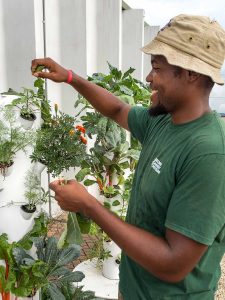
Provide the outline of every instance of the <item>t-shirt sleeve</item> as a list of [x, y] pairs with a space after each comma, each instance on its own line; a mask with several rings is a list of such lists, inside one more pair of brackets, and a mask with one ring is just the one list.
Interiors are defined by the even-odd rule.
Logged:
[[146, 108], [137, 106], [133, 106], [129, 112], [128, 117], [128, 124], [131, 134], [138, 140], [139, 140], [142, 144], [147, 130], [147, 129], [150, 118], [148, 111]]
[[180, 172], [178, 181], [174, 191], [168, 208], [165, 226], [170, 229], [178, 232], [196, 241], [207, 245], [211, 245], [224, 226], [225, 222], [225, 156], [222, 154], [210, 154], [208, 155], [204, 155], [187, 162]]

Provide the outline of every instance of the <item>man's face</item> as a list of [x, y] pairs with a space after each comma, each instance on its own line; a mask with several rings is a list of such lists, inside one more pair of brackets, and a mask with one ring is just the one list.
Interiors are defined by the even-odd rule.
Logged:
[[149, 114], [154, 116], [171, 113], [176, 109], [179, 104], [179, 94], [181, 90], [182, 82], [181, 73], [182, 75], [182, 69], [178, 72], [177, 68], [168, 64], [168, 63], [165, 57], [157, 55], [152, 55], [151, 63], [152, 65], [152, 69], [148, 76], [147, 75], [146, 81], [150, 83], [150, 87], [152, 91], [151, 100], [151, 105], [149, 109]]

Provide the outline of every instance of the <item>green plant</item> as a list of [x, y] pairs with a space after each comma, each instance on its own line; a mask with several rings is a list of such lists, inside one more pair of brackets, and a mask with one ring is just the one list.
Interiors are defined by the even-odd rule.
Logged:
[[38, 259], [46, 263], [47, 267], [43, 273], [43, 275], [46, 279], [46, 282], [43, 286], [41, 290], [41, 299], [44, 300], [50, 299], [54, 300], [58, 299], [62, 300], [67, 299], [73, 299], [68, 297], [68, 295], [75, 293], [75, 289], [71, 283], [80, 282], [84, 277], [83, 273], [77, 271], [73, 272], [68, 269], [67, 265], [74, 260], [79, 257], [80, 251], [80, 247], [74, 244], [67, 247], [68, 248], [59, 249], [57, 246], [57, 241], [55, 237], [50, 237], [48, 238], [38, 238], [35, 242], [37, 249], [37, 255]]
[[27, 202], [26, 206], [28, 210], [34, 210], [38, 204], [42, 204], [47, 202], [48, 201], [49, 193], [44, 190], [41, 186], [41, 182], [40, 178], [35, 172], [34, 167], [27, 171], [24, 184], [25, 190], [24, 196], [27, 201]]
[[[15, 242], [9, 243], [8, 238], [6, 234], [0, 234], [0, 259], [5, 262], [5, 266], [3, 265], [0, 266], [0, 292], [2, 296], [2, 300], [10, 300], [10, 293], [23, 297], [28, 296], [32, 294], [34, 290], [38, 289], [43, 283], [44, 279], [42, 275], [43, 268], [45, 268], [44, 263], [38, 260], [31, 264], [31, 261], [29, 260], [29, 256], [24, 257], [24, 260], [20, 260], [21, 264], [18, 264], [18, 260], [22, 256], [18, 254], [22, 252], [26, 253], [25, 249], [28, 250], [32, 248], [33, 242], [34, 237], [39, 237], [47, 234], [47, 224], [48, 220], [44, 214], [41, 214], [39, 217], [34, 219], [35, 222], [33, 227], [19, 242]], [[18, 249], [24, 249], [20, 251]]]
[[[145, 84], [139, 80], [135, 79], [132, 75], [135, 69], [134, 68], [130, 68], [126, 71], [123, 74], [121, 70], [119, 70], [108, 62], [109, 70], [109, 74], [95, 73], [88, 77], [88, 80], [106, 89], [120, 98], [125, 102], [131, 105], [140, 104], [145, 107], [149, 107], [150, 103], [150, 91], [149, 86]], [[80, 102], [80, 100], [82, 104], [85, 101], [81, 95], [78, 95], [78, 100], [75, 105], [76, 108]], [[86, 100], [86, 106], [92, 107]], [[85, 109], [86, 107], [82, 108]]]
[[[5, 260], [5, 265], [0, 266], [0, 291], [3, 300], [9, 300], [11, 293], [18, 297], [24, 297], [33, 296], [37, 291], [41, 289], [41, 299], [44, 300], [87, 300], [96, 299], [93, 292], [89, 291], [83, 292], [82, 286], [78, 287], [73, 284], [76, 282], [80, 282], [84, 277], [83, 273], [79, 272], [73, 272], [68, 268], [68, 264], [79, 257], [80, 251], [80, 247], [74, 244], [62, 249], [57, 248], [57, 241], [55, 237], [46, 237], [48, 220], [44, 214], [41, 214], [35, 221], [34, 227], [18, 242], [9, 243], [7, 235], [5, 234], [0, 235], [0, 259]], [[37, 250], [34, 258], [29, 251], [34, 243]]]
[[[126, 139], [126, 134], [124, 129], [123, 129], [113, 121], [103, 116], [98, 112], [80, 95], [78, 95], [78, 100], [75, 105], [76, 108], [80, 104], [84, 105], [78, 113], [79, 116], [85, 109], [86, 113], [80, 117], [86, 130], [88, 138], [96, 138], [94, 145], [90, 150], [90, 159], [81, 163], [81, 170], [75, 175], [78, 181], [84, 181], [84, 185], [88, 186], [97, 183], [101, 194], [107, 198], [112, 200], [112, 204], [108, 200], [105, 204], [108, 208], [112, 208], [120, 203], [114, 197], [123, 194], [123, 184], [126, 178], [125, 174], [125, 170], [134, 171], [136, 163], [139, 157], [140, 150], [137, 144], [133, 142], [129, 143]], [[124, 101], [130, 104], [141, 104], [148, 107], [150, 100], [150, 92], [148, 87], [131, 76], [134, 69], [131, 68], [127, 71], [123, 73], [108, 63], [110, 71], [108, 75], [97, 73], [93, 74], [92, 77], [88, 77], [89, 80], [113, 93]], [[114, 177], [117, 177], [117, 183], [113, 183]]]
[[65, 228], [59, 240], [58, 245], [59, 248], [62, 248], [72, 244], [76, 244], [81, 245], [82, 241], [82, 237], [80, 228], [77, 220], [76, 213], [69, 212], [68, 214], [67, 221]]
[[[130, 194], [132, 178], [140, 152], [139, 144], [134, 140], [128, 141], [125, 130], [123, 129], [113, 121], [103, 116], [92, 107], [87, 100], [78, 94], [78, 100], [75, 104], [76, 109], [79, 105], [83, 105], [77, 115], [82, 115], [80, 118], [86, 130], [86, 134], [90, 139], [95, 138], [94, 146], [90, 150], [90, 159], [86, 161], [82, 162], [80, 171], [75, 176], [78, 181], [83, 181], [84, 185], [89, 186], [93, 184], [97, 184], [101, 195], [105, 197], [104, 205], [109, 209], [118, 214], [120, 218], [124, 218]], [[133, 67], [123, 73], [119, 70], [108, 63], [109, 67], [109, 74], [96, 73], [87, 79], [108, 90], [123, 101], [132, 105], [138, 104], [143, 106], [148, 107], [150, 102], [150, 91], [148, 87], [138, 80], [132, 77]], [[90, 258], [98, 257], [98, 263], [105, 259], [110, 255], [103, 247], [103, 241], [108, 239], [107, 235], [95, 224], [93, 222], [90, 233], [99, 236], [90, 252]]]
[[16, 118], [14, 113], [11, 109], [7, 108], [1, 108], [2, 119], [0, 121], [0, 170], [3, 175], [5, 174], [7, 168], [13, 163], [15, 155], [18, 151], [22, 150], [25, 152], [26, 147], [34, 142], [35, 136], [34, 132], [30, 131], [23, 131], [16, 123]]
[[20, 115], [25, 119], [29, 120], [33, 120], [36, 118], [35, 113], [38, 111], [42, 110], [43, 107], [43, 103], [45, 99], [43, 86], [44, 82], [42, 79], [36, 79], [33, 86], [37, 88], [37, 92], [32, 89], [23, 87], [21, 92], [17, 92], [10, 88], [7, 92], [2, 93], [2, 95], [11, 95], [18, 96], [18, 98], [14, 99], [10, 104], [6, 105], [11, 108], [16, 107], [20, 110]]
[[[94, 236], [97, 238], [96, 239], [92, 247], [88, 253], [88, 258], [92, 260], [93, 258], [97, 258], [97, 266], [101, 268], [103, 261], [111, 256], [110, 252], [104, 249], [103, 245], [104, 241], [106, 241], [110, 240], [108, 236], [96, 223], [92, 222], [91, 228], [90, 229], [89, 234]], [[124, 219], [125, 214], [124, 213], [126, 210], [128, 202], [130, 197], [131, 189], [134, 174], [133, 172], [129, 174], [129, 175], [125, 180], [123, 184], [124, 186], [123, 191], [121, 194], [122, 201], [123, 205], [121, 209], [121, 211], [120, 218]]]
[[93, 246], [90, 249], [88, 253], [88, 258], [91, 260], [95, 258], [97, 258], [97, 267], [101, 267], [104, 260], [112, 256], [110, 253], [110, 251], [105, 250], [103, 244], [104, 246], [104, 241], [108, 241], [109, 239], [108, 235], [95, 223], [93, 223], [91, 227], [91, 229], [89, 233], [90, 234], [96, 237], [96, 241], [95, 239]]
[[43, 128], [46, 124], [50, 124], [52, 120], [52, 116], [50, 103], [46, 97], [46, 93], [44, 85], [44, 80], [40, 78], [39, 78], [35, 80], [34, 85], [37, 89], [37, 95], [38, 99], [41, 99], [41, 108], [40, 106], [41, 112], [41, 118], [43, 121]]
[[37, 132], [36, 144], [33, 152], [31, 156], [32, 163], [38, 161], [46, 165], [49, 173], [50, 173], [55, 177], [60, 175], [63, 170], [67, 170], [71, 167], [75, 167], [80, 166], [81, 162], [86, 159], [86, 139], [83, 134], [80, 130], [76, 128], [75, 123], [75, 118], [68, 115], [59, 111], [57, 105], [55, 105], [55, 114], [56, 115], [52, 116], [51, 123], [46, 124], [40, 128]]

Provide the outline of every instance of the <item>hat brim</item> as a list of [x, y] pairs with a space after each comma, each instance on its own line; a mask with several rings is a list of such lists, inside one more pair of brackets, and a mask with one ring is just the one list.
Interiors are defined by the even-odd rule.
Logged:
[[207, 63], [193, 56], [173, 47], [165, 43], [160, 41], [155, 38], [155, 39], [141, 49], [144, 53], [148, 54], [157, 55], [163, 55], [167, 60], [169, 64], [181, 67], [181, 68], [192, 71], [211, 77], [212, 81], [220, 85], [224, 85], [224, 81], [220, 73], [220, 69], [210, 65]]

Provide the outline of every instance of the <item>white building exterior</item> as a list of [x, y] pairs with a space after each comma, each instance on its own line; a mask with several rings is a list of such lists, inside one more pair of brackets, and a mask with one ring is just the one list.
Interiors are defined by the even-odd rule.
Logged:
[[[34, 78], [31, 74], [30, 68], [32, 58], [51, 57], [60, 64], [84, 77], [95, 72], [109, 73], [107, 61], [124, 71], [131, 67], [135, 68], [134, 76], [142, 81], [150, 70], [150, 59], [145, 58], [140, 50], [144, 44], [152, 39], [159, 29], [157, 26], [151, 27], [144, 21], [144, 10], [131, 8], [123, 0], [14, 0], [0, 0], [0, 93], [12, 88], [19, 92], [22, 87], [33, 88]], [[53, 103], [57, 103], [63, 112], [74, 115], [74, 105], [77, 95], [73, 89], [67, 84], [57, 84], [47, 80], [47, 97]], [[30, 166], [30, 162], [19, 156], [19, 163], [15, 164], [19, 169], [15, 170], [14, 174], [20, 174], [20, 180], [16, 180], [17, 185], [13, 191], [10, 187], [15, 177], [5, 180], [4, 189], [1, 193], [0, 198], [5, 203], [22, 201], [24, 192], [23, 183], [25, 170]], [[41, 176], [42, 185], [46, 190], [48, 186], [47, 172], [44, 171]], [[59, 208], [54, 201], [52, 209], [53, 215], [58, 214]], [[75, 177], [73, 171], [69, 178]], [[18, 192], [15, 198], [15, 190]], [[2, 99], [0, 105], [4, 104]]]
[[[85, 77], [95, 72], [108, 72], [107, 61], [124, 71], [130, 67], [135, 68], [134, 76], [141, 80], [145, 78], [150, 67], [150, 60], [143, 57], [140, 48], [156, 34], [159, 28], [155, 26], [151, 27], [144, 21], [144, 9], [133, 9], [127, 5], [126, 1], [118, 0], [19, 0], [0, 0], [0, 81], [0, 92], [6, 91], [10, 87], [18, 91], [24, 86], [33, 87], [34, 78], [30, 74], [31, 59], [47, 56], [51, 57], [59, 63]], [[70, 86], [63, 84], [56, 84], [48, 81], [48, 98], [54, 103], [58, 103], [62, 111], [69, 113], [73, 112], [76, 95]]]
[[[142, 54], [139, 48], [151, 40], [159, 30], [159, 26], [151, 26], [145, 21], [144, 9], [132, 9], [130, 0], [23, 0], [0, 0], [0, 92], [6, 91], [10, 87], [18, 91], [22, 86], [32, 87], [34, 80], [30, 72], [30, 65], [33, 58], [47, 56], [51, 57], [61, 64], [85, 77], [95, 72], [108, 72], [107, 61], [123, 70], [133, 66], [136, 70], [134, 74], [136, 78], [144, 80], [150, 68], [150, 57]], [[72, 113], [76, 95], [68, 85], [59, 85], [48, 81], [48, 99], [59, 104], [61, 109], [68, 113]], [[225, 113], [225, 87], [215, 85], [211, 95], [210, 103], [212, 108]]]

